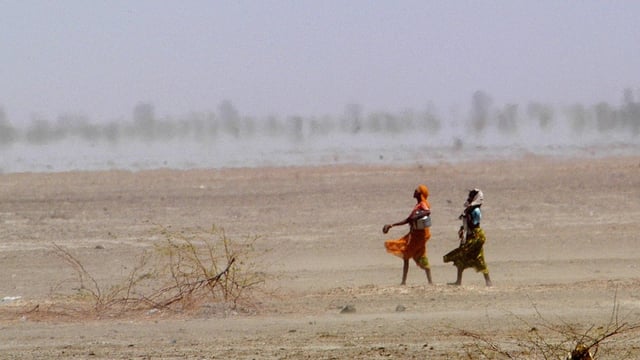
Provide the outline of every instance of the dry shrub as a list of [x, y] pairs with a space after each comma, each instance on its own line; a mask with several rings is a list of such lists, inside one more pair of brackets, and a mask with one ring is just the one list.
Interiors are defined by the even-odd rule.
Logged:
[[156, 251], [163, 258], [168, 260], [160, 265], [164, 271], [157, 274], [165, 280], [166, 285], [158, 289], [145, 299], [156, 308], [164, 308], [168, 307], [185, 308], [207, 302], [229, 304], [236, 310], [240, 304], [248, 304], [252, 298], [252, 292], [265, 282], [265, 273], [258, 270], [250, 255], [255, 252], [254, 245], [260, 236], [249, 236], [240, 242], [232, 241], [225, 233], [224, 229], [213, 226], [208, 232], [202, 233], [187, 231], [176, 232], [164, 227], [161, 232], [165, 239], [165, 243], [156, 247]]
[[[637, 339], [640, 328], [640, 321], [631, 322], [632, 314], [621, 316], [616, 292], [613, 303], [613, 310], [607, 323], [601, 326], [591, 325], [587, 326], [563, 322], [555, 323], [544, 318], [536, 307], [536, 315], [539, 323], [533, 324], [521, 318], [517, 318], [526, 325], [526, 331], [516, 335], [514, 340], [507, 343], [499, 343], [484, 335], [462, 330], [462, 335], [473, 339], [474, 341], [466, 346], [466, 351], [468, 359], [523, 359], [593, 360], [597, 358], [600, 348], [607, 348], [615, 339], [622, 340]], [[627, 350], [605, 351], [603, 356], [616, 359], [631, 359], [635, 358], [630, 348], [623, 346]]]
[[[155, 277], [149, 266], [150, 253], [144, 251], [137, 259], [137, 263], [133, 269], [121, 283], [109, 286], [99, 283], [78, 258], [68, 250], [56, 244], [53, 244], [56, 254], [68, 264], [74, 271], [75, 278], [63, 281], [52, 290], [52, 298], [48, 308], [60, 308], [59, 312], [64, 312], [65, 304], [72, 305], [75, 310], [81, 313], [85, 312], [83, 304], [91, 304], [91, 310], [98, 314], [111, 312], [116, 308], [120, 308], [123, 312], [138, 302], [134, 294], [135, 289], [148, 280]], [[56, 292], [62, 285], [70, 282], [74, 282], [78, 285], [73, 287], [76, 291], [71, 298]]]
[[[251, 308], [254, 304], [253, 292], [260, 290], [266, 279], [264, 273], [257, 271], [256, 266], [251, 257], [254, 252], [254, 245], [259, 236], [248, 236], [242, 241], [234, 241], [227, 236], [223, 228], [212, 226], [209, 230], [195, 229], [175, 231], [167, 227], [160, 228], [159, 232], [163, 241], [155, 245], [153, 251], [143, 251], [123, 281], [115, 285], [108, 286], [100, 283], [70, 251], [54, 244], [56, 252], [74, 271], [77, 290], [72, 300], [67, 297], [67, 304], [72, 303], [77, 311], [78, 304], [84, 304], [85, 312], [90, 311], [99, 317], [104, 315], [115, 316], [134, 311], [167, 310], [181, 313], [199, 311], [203, 308], [213, 308], [217, 311], [243, 311]], [[59, 303], [54, 301], [50, 308], [64, 308]]]

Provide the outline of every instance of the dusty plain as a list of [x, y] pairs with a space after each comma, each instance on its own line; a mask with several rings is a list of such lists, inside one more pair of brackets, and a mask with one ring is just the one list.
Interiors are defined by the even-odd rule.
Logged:
[[[364, 166], [335, 166], [176, 171], [172, 170], [2, 174], [0, 180], [0, 359], [427, 359], [536, 358], [556, 344], [568, 350], [572, 347], [569, 334], [593, 333], [615, 324], [640, 324], [640, 157], [557, 159], [531, 156], [516, 160], [388, 167]], [[74, 272], [52, 249], [55, 243], [76, 255], [99, 282], [119, 281], [141, 251], [155, 246], [159, 226], [182, 230], [215, 226], [223, 227], [230, 239], [259, 235], [253, 257], [268, 278], [262, 290], [243, 309], [225, 309], [177, 313], [166, 310], [108, 316], [48, 313], [47, 304], [65, 299], [55, 292], [72, 292]], [[427, 246], [435, 284], [427, 286], [424, 274], [411, 262], [407, 286], [400, 286], [401, 260], [384, 252], [383, 241], [389, 237], [400, 237], [407, 229], [394, 228], [385, 236], [381, 231], [383, 224], [403, 219], [413, 205], [412, 191], [420, 182], [430, 186], [433, 215], [432, 237]], [[467, 188], [478, 187], [484, 191], [483, 224], [488, 240], [485, 251], [494, 286], [486, 289], [482, 276], [469, 269], [464, 274], [462, 287], [446, 285], [455, 279], [455, 267], [443, 263], [442, 256], [457, 245], [456, 234]], [[629, 329], [601, 342], [597, 355], [599, 359], [640, 359], [640, 329]], [[356, 311], [347, 313], [340, 312], [347, 304]]]

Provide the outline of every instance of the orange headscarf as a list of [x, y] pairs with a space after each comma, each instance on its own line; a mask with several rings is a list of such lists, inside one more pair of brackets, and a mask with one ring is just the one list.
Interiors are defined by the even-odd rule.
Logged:
[[416, 189], [417, 192], [420, 193], [421, 197], [421, 201], [427, 202], [426, 203], [429, 208], [431, 208], [431, 207], [427, 199], [429, 195], [429, 191], [426, 185], [420, 184]]

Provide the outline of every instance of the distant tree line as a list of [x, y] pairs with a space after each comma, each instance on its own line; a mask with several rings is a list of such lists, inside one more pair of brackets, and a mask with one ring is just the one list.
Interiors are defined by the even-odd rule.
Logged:
[[[284, 118], [269, 116], [261, 118], [242, 116], [231, 101], [225, 100], [218, 105], [216, 112], [196, 112], [176, 118], [158, 117], [151, 103], [138, 103], [132, 111], [131, 119], [126, 122], [92, 123], [88, 117], [79, 115], [61, 115], [54, 121], [34, 117], [25, 128], [13, 127], [4, 110], [0, 106], [0, 145], [7, 145], [17, 142], [26, 142], [32, 144], [44, 144], [61, 141], [73, 137], [93, 142], [103, 141], [113, 143], [132, 140], [151, 142], [178, 139], [213, 141], [218, 137], [224, 135], [240, 139], [246, 139], [257, 136], [287, 139], [291, 141], [303, 141], [309, 138], [330, 136], [334, 134], [395, 134], [423, 132], [432, 135], [437, 134], [443, 126], [443, 119], [431, 108], [419, 112], [408, 110], [397, 113], [383, 112], [364, 113], [362, 106], [355, 104], [347, 104], [342, 115], [314, 117], [290, 116]], [[529, 129], [533, 127], [543, 131], [551, 131], [558, 121], [567, 121], [573, 132], [579, 135], [588, 131], [593, 131], [603, 135], [613, 132], [629, 133], [635, 137], [640, 133], [640, 101], [636, 100], [632, 89], [625, 89], [621, 103], [617, 106], [602, 102], [589, 106], [575, 104], [559, 110], [552, 106], [535, 102], [522, 106], [515, 104], [495, 106], [490, 95], [482, 91], [476, 91], [472, 96], [469, 114], [463, 120], [465, 134], [478, 135], [493, 127], [504, 136], [516, 133], [522, 128]]]
[[500, 132], [506, 134], [515, 133], [525, 121], [533, 122], [534, 127], [544, 131], [552, 129], [558, 118], [568, 122], [571, 129], [578, 135], [590, 130], [603, 134], [614, 131], [631, 133], [635, 138], [640, 132], [640, 101], [636, 100], [632, 89], [625, 89], [621, 104], [617, 107], [606, 102], [601, 102], [589, 107], [579, 104], [575, 104], [560, 110], [560, 114], [551, 106], [536, 102], [529, 103], [523, 110], [518, 104], [507, 104], [500, 108], [493, 108], [491, 97], [482, 91], [474, 92], [472, 99], [470, 123], [473, 131], [480, 133], [494, 124]]

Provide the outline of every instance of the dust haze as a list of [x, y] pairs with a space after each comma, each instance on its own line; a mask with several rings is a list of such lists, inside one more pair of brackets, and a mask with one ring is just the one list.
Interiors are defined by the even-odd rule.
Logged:
[[466, 107], [451, 108], [444, 112], [432, 103], [422, 109], [408, 109], [397, 112], [369, 112], [357, 103], [347, 104], [341, 112], [334, 115], [310, 116], [247, 116], [229, 100], [221, 101], [215, 109], [173, 116], [158, 116], [153, 103], [139, 103], [133, 108], [129, 119], [106, 121], [83, 115], [61, 114], [55, 119], [33, 117], [27, 126], [19, 127], [13, 125], [10, 117], [0, 107], [0, 151], [4, 154], [0, 168], [2, 172], [128, 169], [138, 170], [166, 167], [179, 169], [200, 168], [311, 165], [341, 163], [427, 163], [455, 161], [478, 157], [503, 158], [534, 154], [563, 156], [570, 155], [611, 155], [615, 153], [637, 153], [640, 128], [640, 101], [632, 89], [624, 89], [619, 104], [600, 103], [557, 106], [536, 102], [524, 104], [495, 104], [488, 92], [474, 91]]

